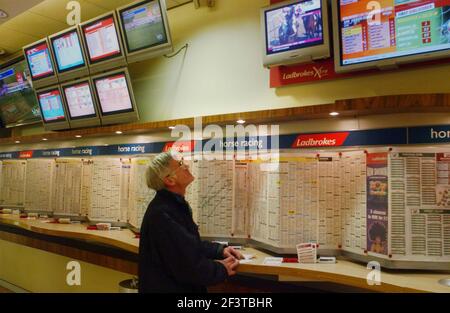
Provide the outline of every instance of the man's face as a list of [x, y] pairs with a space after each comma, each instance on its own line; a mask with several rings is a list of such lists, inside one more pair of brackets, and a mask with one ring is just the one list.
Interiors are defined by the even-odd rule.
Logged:
[[176, 184], [182, 187], [186, 187], [195, 180], [193, 176], [190, 172], [189, 167], [182, 161], [180, 161], [172, 159], [170, 162], [169, 166], [171, 175], [170, 177], [175, 183]]

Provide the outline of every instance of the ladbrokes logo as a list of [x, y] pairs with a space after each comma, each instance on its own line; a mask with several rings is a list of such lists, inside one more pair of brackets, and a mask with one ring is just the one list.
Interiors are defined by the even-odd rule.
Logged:
[[322, 147], [329, 147], [342, 146], [347, 138], [349, 134], [348, 132], [342, 132], [344, 133], [339, 133], [317, 134], [299, 135], [296, 139], [292, 145], [292, 148], [299, 148]]
[[300, 78], [308, 78], [321, 79], [329, 75], [329, 70], [323, 66], [319, 67], [313, 66], [312, 68], [304, 69], [304, 70], [300, 72], [295, 72], [297, 71], [287, 74], [283, 74], [283, 78], [284, 80]]

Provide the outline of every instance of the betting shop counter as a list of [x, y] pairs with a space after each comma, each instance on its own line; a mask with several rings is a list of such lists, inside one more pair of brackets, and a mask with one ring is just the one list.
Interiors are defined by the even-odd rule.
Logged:
[[[25, 219], [6, 214], [0, 214], [0, 252], [0, 278], [30, 291], [37, 292], [117, 292], [119, 282], [137, 275], [137, 259], [139, 240], [133, 232], [127, 229], [111, 231], [88, 230], [86, 224], [61, 224], [47, 223], [41, 220]], [[336, 264], [311, 264], [283, 263], [279, 265], [264, 265], [264, 259], [273, 255], [246, 246], [241, 252], [256, 256], [248, 263], [238, 265], [238, 276], [248, 278], [260, 278], [274, 282], [265, 290], [249, 287], [241, 288], [238, 278], [226, 288], [213, 288], [212, 291], [284, 291], [278, 285], [291, 285], [290, 291], [301, 290], [291, 286], [300, 286], [306, 283], [321, 283], [315, 286], [330, 284], [335, 286], [327, 290], [344, 291], [346, 287], [351, 287], [355, 290], [382, 292], [450, 292], [450, 288], [437, 283], [440, 279], [450, 278], [450, 272], [400, 271], [392, 271], [381, 270], [380, 285], [368, 285], [367, 276], [371, 270], [364, 265], [339, 258]], [[82, 270], [87, 272], [85, 281], [79, 286], [68, 286], [65, 279], [68, 272], [67, 263], [72, 260], [80, 261]], [[56, 270], [62, 279], [51, 278], [47, 287], [46, 283]]]

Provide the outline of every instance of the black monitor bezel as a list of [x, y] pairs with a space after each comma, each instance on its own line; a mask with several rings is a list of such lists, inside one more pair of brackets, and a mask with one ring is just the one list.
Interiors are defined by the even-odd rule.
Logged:
[[[111, 116], [126, 113], [136, 112], [136, 108], [135, 107], [136, 105], [132, 96], [132, 91], [129, 80], [129, 76], [128, 76], [126, 71], [120, 71], [120, 70], [113, 73], [108, 73], [104, 75], [98, 76], [94, 78], [92, 78], [93, 85], [97, 99], [98, 99], [98, 106], [102, 116]], [[132, 105], [131, 109], [127, 109], [118, 111], [108, 112], [104, 112], [103, 109], [97, 86], [97, 81], [116, 76], [118, 76], [119, 75], [123, 75], [125, 79], [131, 104]]]
[[[84, 42], [85, 42], [86, 48], [86, 57], [87, 57], [90, 64], [90, 65], [94, 65], [100, 63], [117, 58], [124, 57], [124, 52], [121, 43], [121, 38], [120, 31], [118, 28], [118, 23], [113, 12], [110, 14], [106, 15], [98, 18], [86, 24], [81, 25], [81, 30]], [[98, 60], [92, 60], [89, 48], [88, 39], [87, 41], [85, 29], [93, 25], [109, 18], [112, 18], [116, 32], [118, 42], [119, 46], [119, 53], [107, 57], [96, 59]]]
[[[168, 21], [166, 20], [162, 10], [162, 8], [160, 0], [143, 0], [145, 1], [138, 2], [129, 6], [125, 8], [118, 10], [120, 22], [122, 28], [122, 32], [124, 37], [124, 42], [126, 46], [127, 52], [129, 54], [135, 53], [163, 45], [169, 44], [169, 38], [167, 32], [167, 25]], [[149, 45], [136, 49], [130, 49], [127, 33], [125, 27], [125, 22], [123, 16], [123, 12], [131, 10], [135, 8], [155, 1], [158, 2], [159, 9], [163, 23], [164, 28], [164, 32], [166, 40], [165, 42]]]
[[[84, 55], [82, 40], [76, 28], [67, 31], [56, 36], [50, 38], [50, 44], [53, 50], [53, 52], [55, 59], [55, 66], [59, 74], [60, 73], [65, 73], [73, 71], [87, 66], [87, 62], [85, 54]], [[55, 41], [71, 33], [76, 33], [79, 43], [82, 56], [83, 60], [84, 63], [64, 70], [61, 70], [59, 67], [56, 51], [55, 47], [54, 46], [54, 41]]]

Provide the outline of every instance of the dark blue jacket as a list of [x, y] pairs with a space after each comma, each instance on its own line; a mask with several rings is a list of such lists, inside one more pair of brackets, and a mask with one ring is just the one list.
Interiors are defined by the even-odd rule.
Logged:
[[206, 286], [217, 284], [226, 280], [228, 275], [225, 267], [213, 259], [223, 259], [223, 246], [219, 244], [205, 241], [201, 241], [197, 226], [193, 220], [190, 207], [183, 197], [166, 190], [160, 190], [149, 204], [142, 223], [139, 252], [139, 293], [154, 293], [158, 292], [167, 293], [206, 292]]

